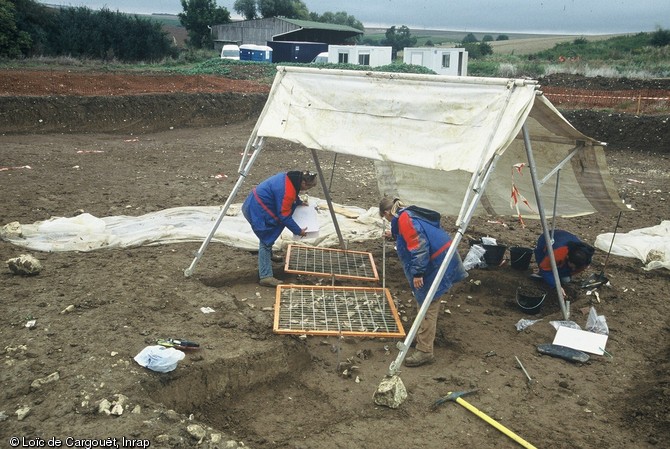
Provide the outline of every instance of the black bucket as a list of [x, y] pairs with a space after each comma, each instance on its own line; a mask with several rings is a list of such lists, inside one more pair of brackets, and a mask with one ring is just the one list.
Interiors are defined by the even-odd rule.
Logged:
[[512, 268], [519, 270], [527, 270], [530, 264], [533, 253], [533, 249], [524, 247], [509, 247], [510, 255], [510, 263]]
[[483, 246], [486, 251], [484, 255], [484, 260], [488, 266], [498, 266], [501, 264], [508, 246], [502, 245], [491, 245], [483, 244]]
[[518, 287], [516, 297], [517, 303], [524, 312], [528, 314], [536, 314], [540, 312], [547, 293], [543, 290], [532, 287]]

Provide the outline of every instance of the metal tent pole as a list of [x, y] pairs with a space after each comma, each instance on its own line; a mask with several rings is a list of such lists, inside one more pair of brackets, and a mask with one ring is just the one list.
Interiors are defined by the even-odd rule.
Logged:
[[462, 221], [452, 240], [452, 242], [422, 305], [418, 312], [416, 317], [410, 330], [403, 342], [398, 342], [397, 346], [400, 351], [396, 359], [390, 364], [388, 376], [393, 376], [397, 373], [424, 318], [447, 268], [457, 251], [458, 246], [466, 230], [480, 200], [483, 195], [486, 186], [498, 160], [501, 155], [495, 154], [484, 171], [484, 175], [479, 177], [481, 183], [473, 188], [475, 194], [465, 213]]
[[557, 203], [558, 193], [559, 187], [560, 169], [559, 169], [556, 174], [556, 182], [554, 196], [553, 211], [552, 216], [551, 239], [552, 244], [553, 246], [556, 217], [557, 209]]
[[[209, 234], [201, 245], [189, 267], [184, 270], [184, 274], [187, 278], [191, 276], [196, 266], [214, 235], [217, 229], [239, 190], [250, 170], [254, 162], [262, 151], [264, 143], [264, 138], [260, 137], [253, 146], [255, 149], [243, 170], [239, 173], [240, 175], [221, 211]], [[245, 156], [247, 151], [245, 150]]]
[[329, 185], [329, 189], [332, 189], [332, 185], [334, 174], [337, 158], [338, 153], [335, 153], [333, 160], [333, 165], [332, 165], [330, 178]]
[[560, 306], [565, 320], [569, 320], [569, 303], [566, 304], [561, 288], [560, 278], [558, 272], [554, 254], [552, 246], [553, 246], [552, 240], [547, 226], [546, 217], [542, 204], [537, 177], [536, 168], [529, 135], [526, 124], [522, 126], [523, 137], [531, 175], [537, 206], [539, 212], [548, 253], [556, 286]]
[[[195, 267], [211, 240], [243, 182], [250, 170], [254, 162], [261, 152], [265, 141], [264, 137], [258, 137], [258, 131], [263, 118], [269, 107], [270, 101], [267, 100], [261, 113], [247, 142], [238, 170], [240, 175], [233, 189], [209, 234], [201, 246], [190, 266], [184, 270], [184, 275], [189, 278], [194, 271]], [[278, 70], [267, 98], [271, 99], [282, 80], [285, 75], [285, 71]], [[247, 160], [250, 148], [255, 148], [248, 161]]]
[[385, 221], [386, 220], [382, 219], [382, 240], [383, 244], [382, 253], [382, 289], [386, 289], [386, 282], [385, 284], [386, 276], [386, 249], [387, 245], [385, 232], [386, 233]]
[[337, 220], [329, 190], [326, 184], [317, 154], [316, 149], [311, 149], [312, 154], [321, 184], [324, 191], [324, 195], [326, 199], [334, 226], [340, 243], [340, 247], [346, 250], [346, 246]]

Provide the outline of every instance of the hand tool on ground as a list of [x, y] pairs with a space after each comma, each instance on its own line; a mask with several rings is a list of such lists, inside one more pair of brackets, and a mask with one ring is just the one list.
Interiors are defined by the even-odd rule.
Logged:
[[158, 339], [157, 344], [162, 346], [169, 347], [173, 347], [180, 350], [189, 349], [197, 349], [200, 345], [197, 343], [182, 339], [169, 338], [165, 339]]
[[443, 403], [451, 401], [456, 402], [464, 407], [515, 441], [525, 448], [536, 449], [536, 447], [523, 439], [510, 430], [505, 427], [501, 424], [488, 416], [467, 402], [461, 397], [470, 394], [474, 393], [478, 390], [472, 390], [470, 391], [450, 392], [446, 395], [440, 398], [434, 402], [432, 408], [434, 409]]
[[601, 286], [608, 283], [609, 279], [605, 275], [605, 271], [612, 248], [619, 224], [622, 213], [620, 210], [619, 212], [615, 228], [613, 234], [610, 246], [602, 269], [599, 274], [593, 274], [582, 283], [582, 288], [587, 289], [593, 289]]
[[519, 366], [522, 370], [526, 377], [527, 377], [528, 383], [532, 383], [533, 381], [532, 379], [523, 365], [517, 356], [515, 356], [515, 358]]

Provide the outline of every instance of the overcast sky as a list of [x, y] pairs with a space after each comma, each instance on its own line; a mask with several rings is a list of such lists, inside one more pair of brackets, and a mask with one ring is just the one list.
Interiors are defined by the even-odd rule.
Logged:
[[[420, 28], [475, 32], [539, 33], [556, 34], [612, 34], [654, 31], [659, 27], [670, 30], [670, 0], [471, 0], [460, 2], [447, 2], [443, 0], [341, 0], [335, 1], [303, 0], [310, 11], [318, 13], [343, 11], [355, 17], [367, 27], [385, 27], [406, 25], [411, 28]], [[183, 11], [180, 0], [38, 0], [42, 3], [58, 5], [83, 6], [96, 10], [106, 7], [113, 11], [142, 14], [161, 13], [177, 14]], [[217, 0], [217, 4], [228, 9], [234, 19], [238, 16], [233, 9], [234, 0]]]

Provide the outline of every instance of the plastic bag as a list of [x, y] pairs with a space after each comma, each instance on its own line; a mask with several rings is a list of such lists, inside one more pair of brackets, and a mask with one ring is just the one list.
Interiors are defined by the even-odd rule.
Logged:
[[581, 328], [577, 323], [573, 321], [560, 320], [556, 320], [554, 321], [550, 321], [550, 323], [557, 331], [560, 326], [574, 329], [581, 330]]
[[592, 332], [599, 334], [605, 335], [609, 334], [608, 326], [605, 319], [604, 315], [598, 315], [594, 307], [591, 307], [587, 320], [586, 326], [586, 330]]
[[534, 320], [526, 319], [521, 319], [516, 323], [516, 327], [517, 331], [521, 331], [529, 327], [537, 322], [543, 320], [541, 319]]
[[497, 241], [495, 238], [486, 236], [488, 237], [483, 237], [481, 238], [482, 244], [497, 246]]
[[166, 347], [158, 345], [144, 347], [142, 351], [135, 356], [134, 359], [139, 365], [154, 371], [164, 373], [172, 371], [177, 368], [177, 363], [185, 358], [185, 353], [172, 347]]
[[480, 245], [473, 245], [470, 249], [465, 258], [463, 262], [463, 266], [467, 272], [468, 271], [473, 268], [480, 266], [485, 267], [486, 265], [483, 258], [486, 251], [484, 247]]

